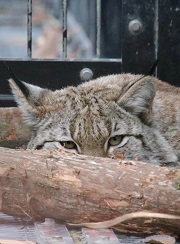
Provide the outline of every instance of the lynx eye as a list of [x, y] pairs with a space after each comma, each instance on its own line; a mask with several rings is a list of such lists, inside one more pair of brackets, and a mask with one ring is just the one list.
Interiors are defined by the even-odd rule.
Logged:
[[110, 138], [108, 142], [109, 146], [116, 146], [121, 143], [121, 142], [123, 138], [124, 137], [120, 135], [116, 135], [116, 136]]
[[63, 147], [67, 149], [77, 149], [77, 148], [76, 144], [72, 141], [62, 141], [60, 142]]

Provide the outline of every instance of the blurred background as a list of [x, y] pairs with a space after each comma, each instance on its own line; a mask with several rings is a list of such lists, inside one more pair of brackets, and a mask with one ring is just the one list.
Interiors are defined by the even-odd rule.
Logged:
[[[32, 58], [58, 58], [62, 57], [62, 16], [63, 0], [32, 0], [32, 35], [33, 39], [32, 48]], [[67, 3], [67, 29], [68, 27], [67, 41], [68, 45], [67, 50], [67, 58], [90, 58], [95, 57], [96, 50], [97, 12], [96, 0], [69, 0]], [[0, 58], [27, 58], [27, 53], [26, 49], [27, 41], [27, 1], [17, 0], [0, 0]], [[111, 10], [106, 9], [106, 13], [108, 16], [111, 11], [107, 21], [111, 23], [111, 29], [112, 35], [110, 39], [111, 51], [108, 57], [120, 58], [120, 37], [118, 37], [119, 33], [119, 20], [120, 15], [114, 15], [114, 9], [120, 11], [120, 1], [114, 1], [111, 6]], [[118, 53], [114, 51], [115, 47], [115, 43], [113, 41], [115, 32], [116, 44], [119, 50]], [[105, 56], [105, 52], [103, 52], [103, 46], [102, 48], [101, 56]], [[107, 33], [110, 30], [106, 29]], [[103, 38], [103, 33], [101, 33], [101, 34]]]
[[[32, 0], [32, 41], [33, 39], [32, 48], [32, 58], [58, 58], [62, 56], [61, 52], [62, 40], [62, 0]], [[12, 0], [7, 1], [3, 0], [0, 0], [0, 58], [27, 58], [27, 53], [26, 49], [27, 41], [27, 1], [17, 0], [16, 1]], [[81, 58], [92, 57], [94, 54], [93, 46], [94, 42], [94, 31], [93, 25], [95, 24], [94, 19], [95, 18], [93, 10], [95, 1], [81, 1], [81, 9], [80, 6], [80, 1], [77, 5], [77, 1], [70, 1], [68, 9], [68, 58], [74, 58], [79, 57]], [[86, 16], [87, 9], [92, 9], [87, 17]]]

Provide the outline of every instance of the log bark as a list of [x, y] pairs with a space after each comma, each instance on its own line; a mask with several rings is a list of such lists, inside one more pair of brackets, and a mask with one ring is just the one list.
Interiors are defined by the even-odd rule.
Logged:
[[[180, 215], [180, 169], [154, 165], [141, 162], [131, 161], [127, 162], [119, 159], [97, 158], [56, 151], [52, 152], [44, 150], [35, 151], [0, 148], [0, 210], [5, 213], [12, 215], [31, 217], [35, 219], [53, 218], [58, 220], [63, 223], [75, 223], [105, 221], [119, 216], [128, 213], [146, 210], [153, 212]], [[166, 220], [151, 218], [144, 219], [138, 218], [133, 220], [129, 220], [117, 225], [115, 228], [128, 233], [172, 233], [180, 236], [180, 220]]]

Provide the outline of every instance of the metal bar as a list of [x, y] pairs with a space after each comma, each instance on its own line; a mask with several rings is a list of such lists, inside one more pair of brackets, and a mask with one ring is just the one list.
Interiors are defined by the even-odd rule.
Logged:
[[[155, 47], [155, 58], [157, 61], [158, 57], [158, 51], [159, 35], [159, 0], [156, 0], [155, 5], [155, 25], [154, 23], [155, 35], [154, 41]], [[157, 78], [157, 67], [155, 71], [155, 75]]]
[[27, 5], [28, 5], [27, 8], [27, 56], [28, 58], [32, 58], [32, 0], [28, 0]]
[[13, 101], [14, 100], [14, 96], [13, 95], [3, 94], [5, 95], [1, 94], [0, 97], [0, 101], [5, 101], [3, 100], [9, 101]]
[[[41, 59], [42, 58], [36, 58], [36, 62], [40, 62], [45, 61], [54, 62], [54, 61], [58, 63], [62, 62], [75, 62], [73, 61], [82, 62], [86, 62], [84, 63], [91, 62], [89, 63], [94, 62], [115, 62], [113, 63], [120, 62], [121, 64], [122, 60], [121, 58], [116, 59], [118, 58], [101, 58], [100, 60], [97, 58], [67, 58], [66, 61], [62, 60], [58, 58], [49, 59], [45, 58]], [[10, 61], [17, 61], [15, 62], [20, 61], [29, 61], [29, 59], [25, 58], [0, 58], [0, 62], [7, 61], [7, 62]]]
[[101, 42], [100, 44], [101, 38], [101, 0], [96, 0], [96, 57], [99, 58], [101, 54]]
[[67, 0], [63, 0], [63, 10], [62, 17], [63, 33], [63, 58], [67, 58]]

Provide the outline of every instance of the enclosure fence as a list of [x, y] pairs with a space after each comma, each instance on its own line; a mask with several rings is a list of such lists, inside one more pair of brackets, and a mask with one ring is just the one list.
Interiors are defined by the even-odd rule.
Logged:
[[[101, 52], [101, 0], [96, 0], [96, 42], [95, 54], [96, 58], [100, 58]], [[27, 56], [28, 58], [32, 58], [32, 0], [27, 0]], [[68, 0], [63, 0], [62, 17], [62, 50], [63, 58], [67, 58], [67, 34], [68, 30], [67, 25], [67, 4]]]

